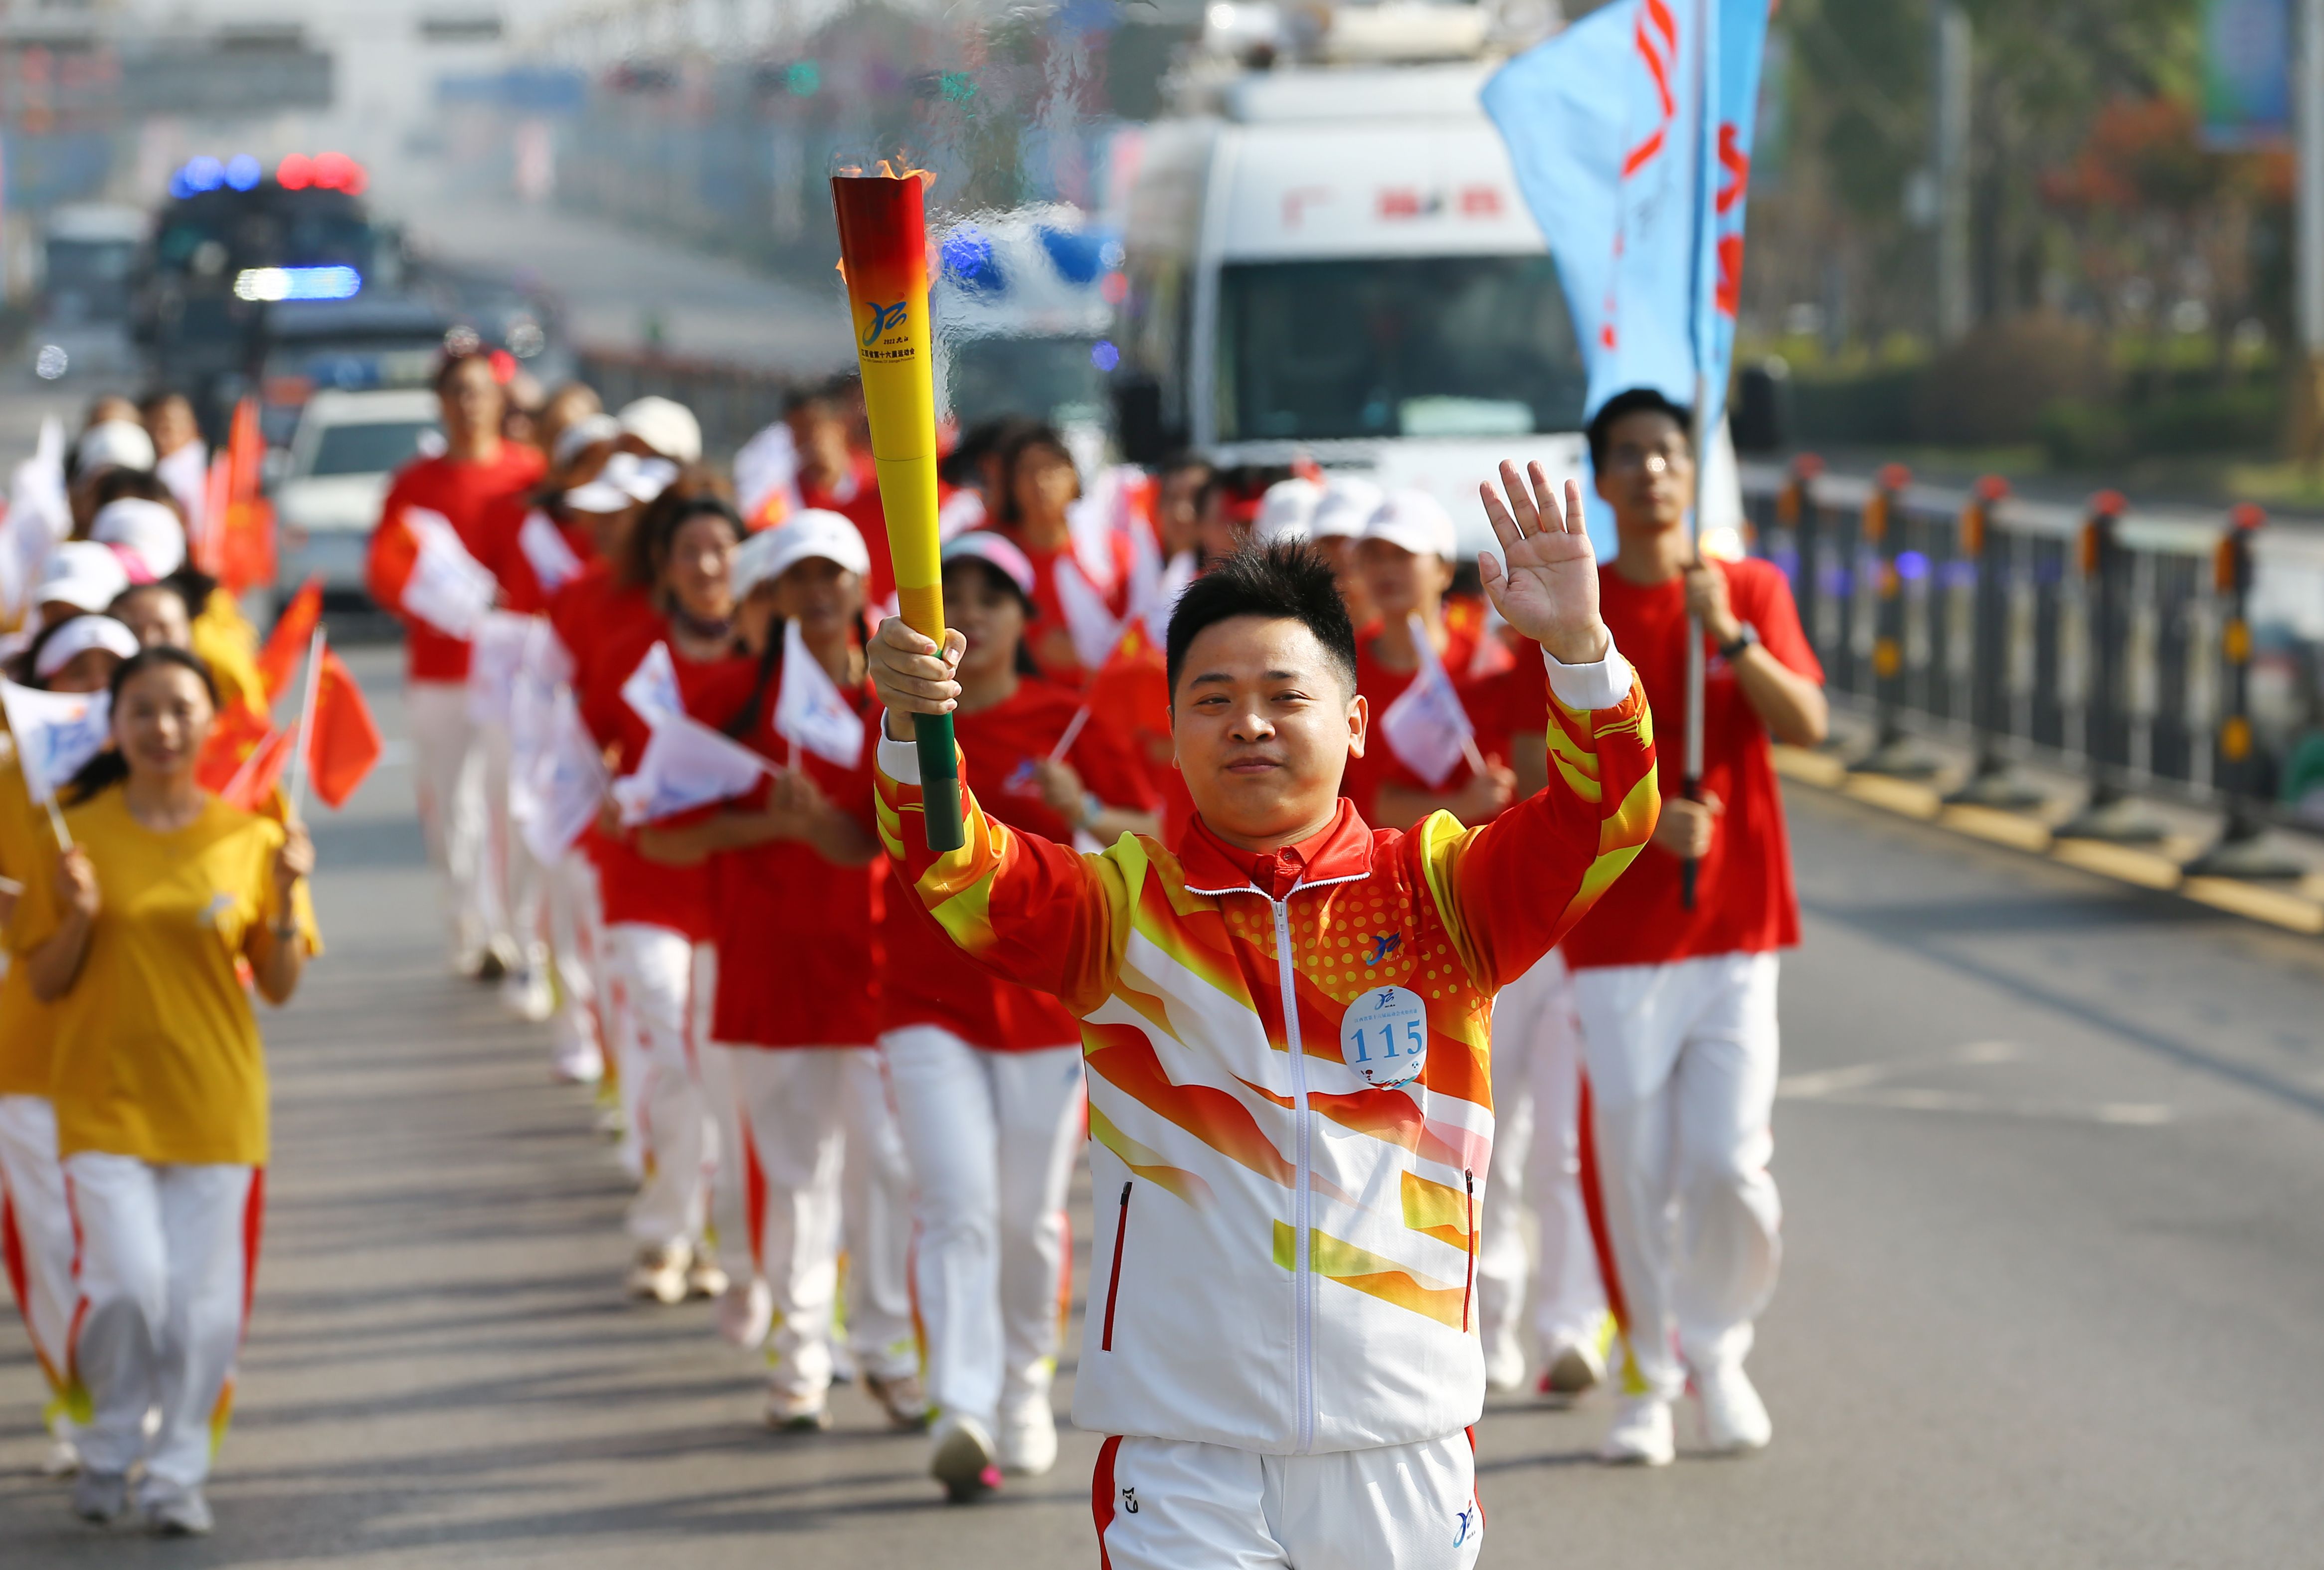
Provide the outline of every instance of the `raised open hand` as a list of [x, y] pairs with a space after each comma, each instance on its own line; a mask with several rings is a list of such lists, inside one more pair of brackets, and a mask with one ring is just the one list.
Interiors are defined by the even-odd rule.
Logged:
[[1536, 641], [1561, 664], [1588, 664], [1604, 658], [1611, 641], [1600, 614], [1597, 562], [1584, 530], [1580, 484], [1569, 478], [1562, 508], [1539, 462], [1530, 464], [1523, 479], [1510, 461], [1499, 466], [1507, 504], [1489, 484], [1480, 485], [1481, 501], [1503, 552], [1499, 559], [1489, 550], [1480, 557], [1481, 584], [1504, 619], [1519, 633]]

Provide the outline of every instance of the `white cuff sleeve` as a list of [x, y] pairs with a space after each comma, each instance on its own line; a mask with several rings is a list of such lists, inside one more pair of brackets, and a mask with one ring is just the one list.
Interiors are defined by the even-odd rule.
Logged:
[[1608, 651], [1600, 660], [1592, 663], [1570, 665], [1562, 663], [1544, 649], [1544, 660], [1551, 690], [1568, 708], [1582, 711], [1616, 707], [1628, 697], [1633, 683], [1632, 667], [1609, 641]]
[[875, 763], [881, 773], [897, 783], [917, 783], [920, 778], [915, 741], [897, 741], [888, 735], [885, 722], [886, 716], [884, 709], [877, 718], [878, 748]]

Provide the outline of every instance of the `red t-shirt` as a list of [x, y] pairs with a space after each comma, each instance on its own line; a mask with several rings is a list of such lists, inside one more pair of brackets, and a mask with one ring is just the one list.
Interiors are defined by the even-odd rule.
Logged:
[[[1695, 910], [1681, 908], [1679, 859], [1648, 844], [1569, 934], [1562, 948], [1574, 968], [1667, 963], [1695, 956], [1766, 951], [1798, 944], [1799, 922], [1782, 806], [1766, 733], [1732, 672], [1706, 641], [1702, 788], [1722, 804], [1709, 852], [1699, 865]], [[1609, 566], [1600, 568], [1601, 612], [1617, 646], [1638, 672], [1656, 724], [1659, 789], [1666, 801], [1683, 795], [1686, 616], [1681, 579], [1646, 588], [1628, 583]], [[1789, 670], [1821, 682], [1824, 674], [1802, 629], [1785, 578], [1771, 563], [1746, 560], [1716, 564], [1726, 575], [1733, 613], [1756, 629], [1766, 651]]]
[[[1418, 671], [1392, 671], [1380, 663], [1374, 651], [1381, 625], [1375, 622], [1357, 633], [1358, 693], [1369, 701], [1366, 754], [1351, 758], [1343, 777], [1341, 794], [1353, 801], [1359, 816], [1368, 822], [1374, 821], [1380, 784], [1393, 778], [1416, 785], [1421, 783], [1397, 759], [1379, 726], [1386, 710], [1407, 688]], [[1450, 673], [1463, 672], [1474, 655], [1474, 631], [1447, 623], [1448, 645], [1441, 657]], [[1453, 789], [1467, 777], [1467, 765], [1462, 762], [1443, 788]]]
[[[836, 866], [803, 842], [783, 840], [723, 853], [711, 860], [715, 937], [721, 954], [711, 1036], [724, 1045], [757, 1048], [868, 1047], [880, 1032], [880, 926], [887, 872], [884, 855], [862, 866]], [[880, 711], [868, 682], [854, 690], [841, 689], [864, 721], [864, 742], [857, 768], [850, 771], [806, 749], [796, 750], [796, 761], [837, 808], [853, 817], [877, 843], [873, 783]], [[790, 765], [795, 751], [773, 726], [780, 676], [778, 666], [762, 696], [756, 722], [740, 739], [765, 757]], [[751, 675], [729, 702], [724, 694], [715, 708], [691, 708], [702, 721], [724, 731], [750, 701], [757, 661], [738, 661]], [[761, 809], [768, 791], [763, 788], [733, 808]]]
[[540, 478], [546, 466], [540, 451], [525, 443], [503, 441], [497, 457], [490, 463], [470, 463], [442, 457], [419, 458], [396, 474], [383, 504], [381, 522], [372, 533], [365, 582], [374, 597], [404, 622], [410, 680], [448, 682], [466, 679], [471, 646], [401, 611], [393, 590], [382, 579], [385, 559], [382, 543], [392, 529], [400, 533], [402, 510], [415, 506], [438, 512], [448, 521], [470, 555], [490, 569], [514, 543], [505, 538], [521, 519], [522, 512], [504, 505], [511, 497], [520, 497]]
[[[610, 640], [606, 653], [576, 675], [575, 690], [584, 721], [600, 743], [614, 750], [613, 772], [619, 778], [634, 771], [650, 737], [650, 729], [619, 691], [656, 642], [669, 642], [681, 703], [714, 711], [724, 698], [728, 713], [740, 702], [734, 689], [756, 673], [752, 661], [733, 657], [696, 662], [679, 653], [666, 622], [632, 623], [625, 634]], [[646, 861], [627, 833], [619, 836], [594, 835], [590, 852], [599, 870], [604, 921], [662, 927], [704, 943], [713, 937], [711, 874], [707, 862], [686, 868]]]
[[[507, 608], [523, 614], [543, 614], [556, 596], [577, 581], [577, 576], [553, 590], [545, 586], [523, 542], [523, 530], [537, 511], [527, 493], [519, 493], [500, 503], [487, 528], [499, 545], [498, 559], [484, 562], [500, 582]], [[558, 540], [586, 568], [598, 559], [595, 542], [590, 531], [573, 522], [559, 522], [543, 510], [540, 516]]]
[[[1000, 979], [969, 960], [908, 893], [890, 892], [883, 926], [882, 1030], [932, 1024], [991, 1050], [1032, 1049], [1079, 1041], [1079, 1023], [1054, 997]], [[956, 736], [965, 761], [965, 781], [987, 814], [1009, 826], [1070, 845], [1074, 830], [1044, 802], [1032, 780], [1034, 762], [1047, 756], [1081, 706], [1077, 694], [1028, 678], [1010, 699], [987, 710], [955, 716]], [[1093, 713], [1065, 756], [1087, 790], [1114, 807], [1150, 811], [1156, 804], [1152, 788], [1126, 738], [1104, 715]]]
[[[1474, 730], [1476, 745], [1489, 762], [1510, 766], [1516, 754], [1516, 737], [1527, 736], [1537, 748], [1548, 727], [1548, 702], [1544, 666], [1538, 645], [1527, 640], [1521, 646], [1510, 668], [1484, 677], [1455, 679], [1455, 688]], [[1466, 782], [1471, 771], [1464, 759], [1443, 788], [1449, 791]]]
[[871, 560], [865, 604], [875, 616], [894, 594], [895, 577], [874, 462], [867, 456], [858, 456], [853, 471], [837, 485], [828, 489], [802, 481], [798, 488], [803, 507], [837, 512], [854, 523], [865, 543]]
[[[1036, 550], [1014, 530], [994, 530], [1022, 549], [1034, 571], [1033, 614], [1025, 629], [1023, 642], [1044, 680], [1078, 690], [1087, 686], [1091, 674], [1081, 661], [1056, 582], [1060, 570], [1081, 572], [1071, 547], [1054, 550]], [[1112, 616], [1119, 618], [1125, 608], [1130, 564], [1126, 540], [1112, 536], [1114, 561], [1113, 584], [1102, 591], [1083, 573], [1083, 577]]]

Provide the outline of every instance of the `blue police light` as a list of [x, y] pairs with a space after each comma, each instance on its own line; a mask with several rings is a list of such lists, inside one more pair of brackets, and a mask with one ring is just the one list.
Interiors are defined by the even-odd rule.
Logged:
[[345, 300], [355, 296], [363, 288], [363, 278], [355, 267], [341, 265], [248, 269], [237, 273], [233, 290], [238, 299], [261, 301]]
[[246, 191], [255, 189], [263, 178], [263, 167], [257, 158], [248, 153], [240, 153], [225, 162], [222, 173], [225, 183], [237, 191]]
[[181, 199], [193, 195], [217, 189], [226, 182], [226, 168], [218, 159], [208, 155], [199, 155], [191, 159], [172, 177], [170, 186], [171, 195]]
[[1092, 347], [1090, 356], [1093, 365], [1102, 372], [1111, 372], [1118, 366], [1120, 359], [1120, 352], [1111, 341], [1101, 340]]
[[961, 287], [981, 293], [1000, 293], [1008, 288], [1008, 280], [999, 264], [991, 238], [973, 225], [961, 224], [942, 243], [941, 253], [946, 269]]

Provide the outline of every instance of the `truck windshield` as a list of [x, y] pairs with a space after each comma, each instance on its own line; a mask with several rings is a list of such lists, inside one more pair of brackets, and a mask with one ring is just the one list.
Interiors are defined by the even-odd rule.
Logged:
[[316, 476], [379, 474], [398, 470], [418, 454], [424, 439], [438, 429], [435, 420], [365, 422], [327, 426], [321, 431], [308, 474]]
[[1587, 382], [1554, 264], [1547, 256], [1441, 256], [1231, 264], [1221, 275], [1219, 439], [1225, 440], [1508, 436], [1575, 429], [1580, 426]]
[[1003, 414], [1025, 415], [1062, 427], [1102, 421], [1107, 413], [1106, 378], [1097, 361], [1111, 347], [1089, 337], [992, 337], [956, 339], [949, 346], [947, 402], [964, 427]]
[[120, 321], [127, 319], [131, 299], [130, 276], [135, 255], [135, 244], [128, 241], [88, 241], [51, 238], [47, 243], [44, 290], [49, 320], [61, 324]]

